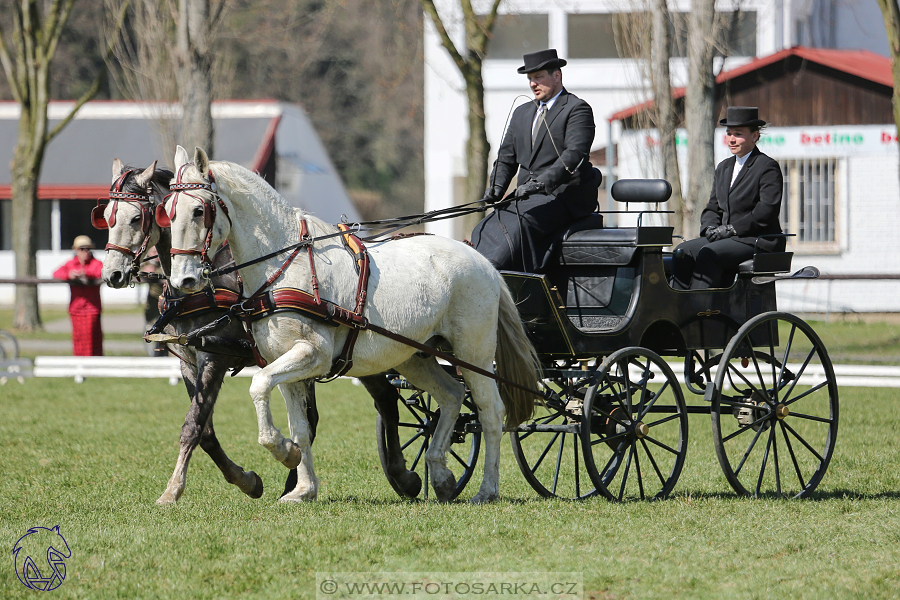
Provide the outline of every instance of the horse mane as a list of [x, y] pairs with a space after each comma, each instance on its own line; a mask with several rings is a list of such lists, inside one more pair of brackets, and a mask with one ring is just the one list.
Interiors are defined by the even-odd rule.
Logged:
[[[256, 173], [238, 164], [226, 161], [210, 161], [210, 168], [213, 172], [216, 179], [235, 191], [244, 194], [251, 194], [264, 197], [273, 204], [282, 206], [285, 210], [294, 212], [295, 208], [288, 203], [266, 180]], [[296, 209], [297, 215], [305, 218], [314, 230], [318, 229], [322, 233], [331, 233], [337, 230], [334, 226], [301, 209]], [[196, 167], [192, 165], [193, 172], [198, 174]]]
[[[156, 168], [152, 176], [150, 182], [157, 196], [162, 197], [169, 193], [169, 186], [170, 182], [174, 177], [174, 172], [165, 168]], [[122, 191], [129, 193], [143, 194], [147, 191], [136, 183], [136, 175], [143, 172], [145, 168], [138, 168], [127, 165], [123, 168], [126, 170], [130, 169], [131, 171], [127, 176], [122, 186]]]

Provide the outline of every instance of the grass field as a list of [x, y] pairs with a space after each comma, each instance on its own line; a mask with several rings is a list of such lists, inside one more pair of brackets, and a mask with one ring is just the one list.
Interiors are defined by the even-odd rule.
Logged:
[[[30, 526], [59, 526], [71, 549], [65, 582], [51, 594], [56, 598], [315, 598], [317, 571], [440, 572], [583, 572], [585, 598], [900, 598], [900, 399], [895, 389], [841, 389], [841, 421], [836, 450], [826, 477], [811, 501], [736, 498], [721, 474], [712, 447], [708, 416], [692, 416], [688, 460], [672, 498], [663, 502], [614, 504], [598, 498], [579, 503], [542, 500], [523, 482], [505, 437], [502, 451], [501, 501], [489, 506], [402, 501], [392, 492], [379, 467], [374, 434], [374, 411], [363, 391], [346, 380], [318, 387], [321, 424], [315, 445], [316, 469], [322, 483], [317, 503], [285, 506], [276, 502], [287, 471], [256, 443], [256, 422], [245, 379], [226, 381], [216, 412], [216, 428], [226, 450], [236, 462], [256, 471], [268, 486], [261, 500], [251, 500], [224, 482], [218, 470], [199, 448], [194, 456], [185, 493], [177, 506], [163, 509], [155, 505], [174, 466], [187, 401], [183, 389], [158, 381], [89, 380], [79, 386], [68, 380], [36, 379], [0, 387], [0, 547], [7, 547], [5, 566], [0, 566], [0, 598], [35, 597], [17, 579], [9, 551]], [[277, 393], [272, 401], [277, 422], [286, 430], [283, 404]], [[480, 471], [463, 493], [463, 501], [476, 492]]]

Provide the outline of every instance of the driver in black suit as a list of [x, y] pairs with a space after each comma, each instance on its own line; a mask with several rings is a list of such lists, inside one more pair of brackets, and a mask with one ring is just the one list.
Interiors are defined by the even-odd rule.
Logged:
[[[567, 61], [558, 57], [555, 48], [524, 55], [524, 64], [517, 72], [527, 75], [535, 100], [516, 108], [499, 150], [498, 156], [484, 200], [494, 205], [494, 212], [473, 228], [472, 239], [474, 247], [498, 269], [543, 273], [550, 257], [550, 247], [557, 233], [570, 224], [596, 210], [598, 181], [588, 157], [596, 131], [591, 106], [563, 88], [561, 69]], [[518, 170], [516, 201], [498, 205]]]
[[753, 257], [754, 249], [763, 252], [782, 252], [785, 247], [785, 237], [757, 238], [761, 235], [782, 233], [779, 219], [783, 189], [783, 176], [777, 161], [762, 153], [756, 146], [760, 136], [760, 129], [767, 123], [759, 118], [757, 107], [736, 107], [727, 108], [727, 116], [718, 123], [726, 128], [726, 141], [733, 156], [724, 160], [717, 166], [710, 198], [701, 215], [701, 237], [680, 244], [673, 255], [673, 288], [683, 290], [730, 286], [739, 264]]

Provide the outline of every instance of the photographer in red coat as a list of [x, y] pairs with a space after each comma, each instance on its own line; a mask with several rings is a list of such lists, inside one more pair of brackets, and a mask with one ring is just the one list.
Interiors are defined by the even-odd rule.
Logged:
[[103, 356], [102, 344], [103, 338], [100, 319], [101, 309], [100, 286], [102, 282], [102, 263], [93, 257], [92, 251], [94, 244], [88, 236], [80, 235], [75, 238], [73, 245], [75, 256], [54, 272], [53, 278], [68, 281], [70, 285], [71, 295], [69, 310], [72, 326], [73, 354], [77, 356]]

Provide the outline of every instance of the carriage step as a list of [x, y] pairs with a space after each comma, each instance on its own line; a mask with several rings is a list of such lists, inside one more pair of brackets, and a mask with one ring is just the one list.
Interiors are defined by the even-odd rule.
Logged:
[[613, 331], [619, 329], [625, 319], [624, 317], [603, 315], [587, 315], [583, 316], [569, 313], [568, 318], [573, 325], [580, 330], [587, 332], [602, 332]]

